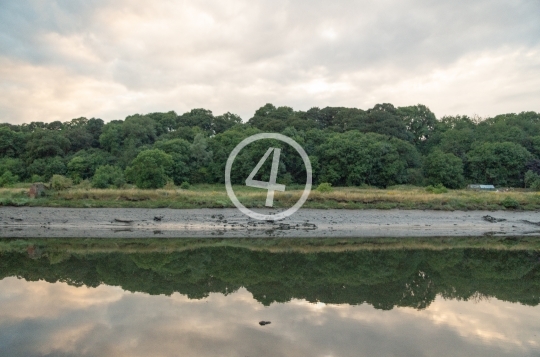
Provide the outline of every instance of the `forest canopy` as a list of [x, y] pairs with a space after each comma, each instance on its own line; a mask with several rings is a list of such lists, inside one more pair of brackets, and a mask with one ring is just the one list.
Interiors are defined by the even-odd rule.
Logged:
[[[305, 149], [312, 163], [314, 183], [328, 182], [335, 186], [358, 186], [367, 185], [382, 187], [400, 184], [423, 185], [443, 185], [449, 188], [460, 188], [470, 182], [510, 187], [540, 186], [540, 113], [532, 112], [499, 115], [486, 119], [464, 116], [446, 116], [438, 119], [425, 105], [398, 107], [384, 103], [367, 110], [340, 107], [312, 108], [306, 111], [296, 111], [290, 107], [267, 104], [257, 110], [252, 118], [245, 122], [237, 115], [230, 113], [216, 116], [208, 109], [194, 109], [179, 116], [176, 112], [137, 114], [106, 123], [101, 119], [78, 118], [65, 122], [33, 122], [20, 125], [0, 124], [0, 184], [7, 185], [19, 182], [49, 181], [53, 175], [62, 175], [70, 178], [76, 183], [86, 179], [97, 188], [120, 187], [126, 183], [142, 188], [160, 188], [170, 181], [177, 185], [184, 183], [223, 183], [225, 163], [230, 152], [241, 140], [256, 133], [269, 132], [281, 133], [294, 139]], [[285, 184], [305, 182], [305, 169], [299, 155], [285, 143], [271, 142], [271, 146], [283, 148], [277, 181]], [[256, 142], [245, 148], [236, 159], [232, 175], [232, 183], [243, 183], [269, 146], [270, 142]], [[262, 179], [267, 179], [270, 171], [268, 161], [260, 171]]]

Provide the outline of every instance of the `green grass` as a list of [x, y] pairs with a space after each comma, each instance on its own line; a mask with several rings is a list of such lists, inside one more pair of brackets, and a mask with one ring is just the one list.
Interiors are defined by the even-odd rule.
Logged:
[[0, 253], [16, 252], [21, 253], [26, 253], [29, 247], [38, 247], [42, 252], [47, 253], [52, 257], [61, 254], [69, 255], [78, 254], [112, 253], [116, 252], [128, 254], [137, 253], [169, 253], [208, 247], [230, 247], [278, 253], [285, 252], [313, 253], [318, 252], [337, 252], [367, 250], [393, 250], [397, 249], [414, 250], [423, 249], [434, 250], [457, 249], [484, 249], [522, 251], [540, 251], [540, 237], [422, 237], [422, 238], [291, 238], [284, 239], [276, 238], [216, 238], [206, 239], [186, 238], [179, 239], [161, 238], [132, 238], [126, 239], [116, 238], [112, 239], [94, 238], [8, 238], [0, 239]]
[[[465, 210], [540, 210], [540, 192], [518, 190], [507, 192], [486, 192], [466, 190], [448, 190], [448, 192], [429, 192], [422, 188], [411, 186], [396, 186], [385, 189], [379, 189], [367, 187], [333, 187], [330, 192], [320, 192], [313, 190], [303, 207], [323, 209], [335, 208], [340, 209], [396, 209]], [[0, 205], [9, 206], [87, 207], [100, 207], [123, 208], [135, 207], [146, 208], [228, 208], [234, 207], [226, 193], [224, 185], [194, 185], [186, 190], [177, 188], [173, 189], [144, 190], [132, 188], [122, 189], [96, 189], [76, 187], [60, 191], [49, 191], [46, 197], [31, 199], [27, 197], [27, 187], [0, 188]], [[242, 186], [233, 186], [238, 199], [247, 207], [254, 208], [265, 208], [266, 190]], [[284, 208], [293, 206], [301, 196], [303, 186], [287, 186], [287, 191], [275, 193], [274, 207]]]

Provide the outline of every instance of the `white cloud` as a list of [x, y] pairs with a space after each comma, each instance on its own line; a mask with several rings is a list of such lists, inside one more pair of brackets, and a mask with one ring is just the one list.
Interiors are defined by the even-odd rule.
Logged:
[[81, 116], [117, 119], [134, 113], [175, 110], [180, 113], [196, 107], [208, 108], [219, 114], [227, 111], [236, 112], [247, 120], [257, 108], [268, 102], [304, 110], [314, 106], [350, 106], [366, 108], [382, 102], [392, 102], [398, 105], [427, 104], [437, 114], [473, 114], [488, 115], [526, 110], [540, 111], [538, 92], [540, 38], [539, 3], [528, 1], [509, 2], [488, 0], [445, 2], [402, 1], [292, 2], [284, 0], [254, 2], [246, 0], [222, 1], [170, 1], [144, 2], [140, 0], [99, 1], [14, 2], [3, 0], [0, 16], [0, 63], [7, 65], [0, 73], [0, 120], [11, 122], [66, 120]]

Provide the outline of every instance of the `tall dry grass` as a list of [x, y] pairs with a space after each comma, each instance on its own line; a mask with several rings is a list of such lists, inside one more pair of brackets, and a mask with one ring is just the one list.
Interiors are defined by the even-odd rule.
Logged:
[[[464, 210], [488, 210], [503, 209], [540, 210], [540, 193], [523, 191], [497, 192], [462, 190], [452, 190], [439, 194], [427, 192], [424, 188], [412, 187], [401, 187], [386, 189], [344, 187], [334, 189], [330, 192], [323, 193], [313, 190], [304, 206], [310, 208], [390, 209], [394, 208], [407, 209]], [[136, 207], [207, 208], [234, 207], [225, 190], [224, 185], [194, 185], [189, 190], [171, 189], [144, 190], [135, 188], [119, 189], [96, 189], [75, 187], [60, 191], [50, 191], [46, 197], [33, 200], [26, 198], [26, 190], [19, 188], [0, 188], [0, 204], [9, 205], [88, 207]], [[265, 190], [235, 186], [234, 189], [239, 200], [247, 207], [264, 207], [266, 196]], [[303, 193], [301, 189], [275, 193], [274, 207], [289, 207], [295, 204]]]

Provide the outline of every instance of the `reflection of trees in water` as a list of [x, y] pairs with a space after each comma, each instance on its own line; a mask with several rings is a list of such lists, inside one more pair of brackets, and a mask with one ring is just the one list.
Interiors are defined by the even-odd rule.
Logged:
[[396, 306], [406, 306], [422, 309], [430, 305], [438, 293], [445, 298], [476, 301], [488, 297], [531, 305], [539, 304], [540, 288], [540, 273], [538, 253], [527, 251], [505, 251], [474, 249], [418, 250], [369, 250], [334, 253], [274, 253], [227, 247], [212, 247], [169, 253], [103, 253], [57, 257], [53, 255], [37, 257], [21, 253], [1, 253], [0, 258], [0, 277], [16, 276], [31, 280], [59, 281], [78, 286], [84, 285], [93, 287], [103, 284], [121, 286], [124, 290], [145, 292], [151, 294], [170, 294], [178, 292], [195, 299], [203, 298], [212, 292], [231, 293], [243, 286], [249, 290], [257, 300], [266, 305], [275, 302], [286, 302], [293, 298], [304, 299], [313, 302], [360, 304], [366, 302], [379, 309], [391, 309]]

